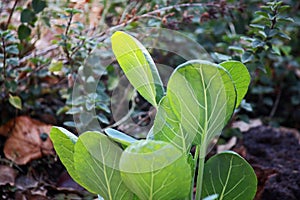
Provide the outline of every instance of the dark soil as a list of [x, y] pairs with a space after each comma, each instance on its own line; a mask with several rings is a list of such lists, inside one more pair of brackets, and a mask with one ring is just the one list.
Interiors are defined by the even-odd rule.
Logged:
[[251, 129], [243, 135], [243, 139], [234, 150], [243, 155], [248, 160], [255, 170], [258, 178], [258, 191], [255, 200], [300, 200], [300, 146], [299, 133], [295, 131], [286, 129], [276, 129], [263, 126]]

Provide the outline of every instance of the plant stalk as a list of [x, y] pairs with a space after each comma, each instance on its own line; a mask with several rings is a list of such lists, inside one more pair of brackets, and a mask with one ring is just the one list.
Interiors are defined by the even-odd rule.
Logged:
[[14, 4], [9, 15], [5, 28], [5, 30], [9, 28], [8, 27], [11, 21], [13, 13], [14, 13], [16, 6], [19, 0], [15, 0]]
[[202, 187], [203, 181], [204, 165], [206, 150], [206, 146], [204, 141], [202, 144], [198, 145], [200, 150], [199, 154], [198, 167], [198, 171], [196, 187], [196, 193], [195, 200], [201, 200]]
[[3, 50], [2, 48], [3, 52], [3, 77], [5, 83], [6, 80], [6, 67], [7, 63], [6, 58], [6, 46], [5, 41], [3, 37], [1, 37], [2, 46]]
[[197, 166], [198, 157], [199, 157], [200, 146], [198, 145], [197, 144], [195, 151], [194, 158], [194, 162], [193, 177], [192, 176], [191, 190], [190, 192], [191, 198], [189, 199], [193, 200], [194, 187], [195, 179], [195, 174]]

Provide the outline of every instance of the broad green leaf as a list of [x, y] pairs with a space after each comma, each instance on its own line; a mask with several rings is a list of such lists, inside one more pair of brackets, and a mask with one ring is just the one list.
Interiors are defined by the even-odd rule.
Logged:
[[236, 101], [236, 93], [234, 85], [228, 72], [223, 67], [206, 61], [192, 60], [181, 65], [174, 71], [170, 78], [167, 88], [167, 92], [166, 96], [170, 104], [171, 109], [179, 122], [183, 132], [188, 135], [186, 143], [189, 144], [193, 142], [197, 144], [208, 144], [212, 138], [220, 133], [222, 129], [230, 118], [234, 110]]
[[188, 138], [192, 136], [193, 135], [186, 133], [188, 132], [184, 132], [179, 120], [177, 118], [173, 112], [170, 106], [169, 101], [167, 97], [163, 97], [159, 105], [157, 113], [155, 119], [152, 132], [154, 133], [150, 136], [147, 136], [155, 140], [159, 140], [169, 142], [179, 149], [184, 153], [186, 153], [190, 150], [192, 138]]
[[137, 40], [131, 36], [121, 31], [117, 31], [112, 35], [111, 40], [112, 44], [112, 48], [117, 60], [129, 81], [146, 100], [156, 107], [161, 98], [164, 96], [164, 90], [163, 85], [156, 67], [150, 55], [143, 45]]
[[74, 156], [74, 146], [78, 139], [77, 136], [76, 136], [67, 130], [63, 128], [53, 126], [50, 132], [50, 137], [53, 143], [54, 147], [54, 148], [61, 161], [66, 168], [71, 177], [80, 184], [81, 184], [81, 182], [75, 170], [74, 163], [73, 154]]
[[133, 200], [133, 195], [128, 189], [123, 182], [119, 170], [119, 163], [120, 157], [122, 153], [122, 149], [103, 134], [98, 132], [85, 132], [79, 137], [77, 142], [75, 145], [74, 160], [74, 164], [76, 172], [83, 183], [86, 189], [93, 193], [98, 194], [106, 200], [114, 200], [118, 199], [123, 200]]
[[140, 200], [159, 200], [182, 199], [186, 198], [189, 194], [191, 185], [191, 179], [192, 179], [190, 166], [187, 161], [187, 155], [184, 154], [171, 144], [163, 141], [142, 140], [132, 144], [127, 148], [126, 148], [121, 157], [120, 164], [122, 179], [128, 187], [131, 190], [138, 196]]
[[119, 131], [111, 128], [108, 128], [104, 130], [105, 132], [108, 136], [108, 137], [117, 142], [126, 146], [128, 146], [133, 143], [137, 141], [135, 138], [131, 137], [128, 135], [126, 135], [126, 134]]
[[22, 101], [20, 97], [18, 96], [14, 96], [10, 94], [9, 95], [9, 103], [16, 108], [21, 110], [22, 108]]
[[251, 78], [246, 66], [241, 63], [242, 62], [234, 61], [226, 61], [219, 64], [223, 67], [230, 73], [233, 82], [234, 82], [237, 94], [237, 100], [236, 107], [238, 107], [246, 94], [251, 80]]
[[218, 200], [237, 200], [254, 199], [255, 193], [256, 193], [257, 181], [255, 173], [251, 166], [240, 156], [234, 152], [227, 151], [216, 155], [212, 157], [205, 163], [204, 170], [202, 197], [204, 197], [215, 194], [219, 194]]

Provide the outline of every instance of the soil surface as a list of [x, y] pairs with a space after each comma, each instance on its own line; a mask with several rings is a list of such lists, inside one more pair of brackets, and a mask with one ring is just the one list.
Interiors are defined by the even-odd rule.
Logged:
[[249, 130], [249, 131], [243, 134], [243, 139], [234, 150], [236, 151], [246, 158], [254, 168], [258, 178], [258, 191], [255, 200], [299, 200], [300, 198], [300, 139], [299, 141], [300, 133], [296, 131], [288, 129], [276, 129], [264, 126], [260, 126]]

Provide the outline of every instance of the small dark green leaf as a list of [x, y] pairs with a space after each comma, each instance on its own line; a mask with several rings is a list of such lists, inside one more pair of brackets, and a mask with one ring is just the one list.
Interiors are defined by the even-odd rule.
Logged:
[[229, 46], [228, 49], [235, 51], [239, 53], [244, 53], [244, 49], [242, 47], [236, 46]]
[[293, 18], [289, 17], [278, 17], [277, 20], [279, 22], [294, 22]]
[[18, 66], [19, 62], [19, 58], [15, 57], [12, 57], [7, 59], [7, 64], [13, 66]]
[[24, 9], [21, 13], [21, 22], [24, 23], [29, 23], [33, 22], [36, 18], [35, 14], [32, 10], [28, 9]]
[[39, 13], [39, 12], [43, 11], [46, 6], [46, 2], [42, 0], [33, 0], [32, 3], [32, 7], [35, 13]]
[[264, 25], [256, 24], [250, 24], [249, 26], [253, 28], [255, 28], [263, 30], [265, 27]]
[[241, 61], [244, 63], [250, 62], [250, 61], [254, 59], [254, 58], [253, 54], [249, 52], [245, 52], [242, 56]]
[[282, 32], [278, 33], [278, 35], [282, 38], [289, 40], [291, 40], [291, 38], [286, 34]]
[[223, 61], [229, 60], [232, 58], [230, 56], [223, 54], [215, 52], [214, 55], [218, 60]]
[[18, 45], [11, 45], [9, 46], [5, 49], [7, 53], [11, 54], [15, 54], [15, 55], [19, 54], [19, 50], [17, 46]]
[[252, 42], [252, 47], [254, 48], [263, 47], [265, 44], [266, 43], [260, 40], [257, 39]]
[[18, 28], [18, 36], [20, 40], [26, 39], [26, 38], [30, 36], [31, 32], [31, 29], [27, 26], [23, 24], [21, 24]]
[[98, 120], [102, 123], [107, 124], [109, 124], [109, 120], [108, 119], [104, 114], [100, 113], [101, 114], [97, 115]]
[[258, 15], [265, 17], [269, 17], [268, 16], [267, 12], [261, 11], [256, 11], [255, 14]]

